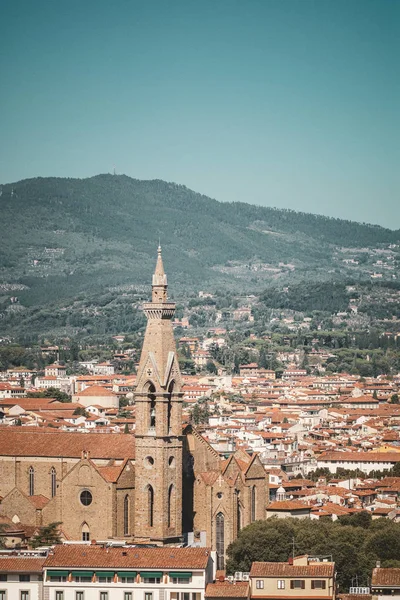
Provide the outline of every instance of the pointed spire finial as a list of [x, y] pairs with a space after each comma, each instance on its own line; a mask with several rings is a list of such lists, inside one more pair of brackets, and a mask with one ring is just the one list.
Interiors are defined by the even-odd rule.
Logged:
[[161, 247], [160, 242], [157, 251], [158, 253], [155, 271], [153, 277], [153, 290], [152, 295], [153, 301], [167, 301], [167, 277], [164, 270], [161, 251]]

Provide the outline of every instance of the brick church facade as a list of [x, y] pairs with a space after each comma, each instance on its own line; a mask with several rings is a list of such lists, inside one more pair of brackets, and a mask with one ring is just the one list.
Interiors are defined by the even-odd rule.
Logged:
[[16, 523], [37, 527], [59, 520], [68, 539], [88, 540], [125, 539], [131, 541], [169, 544], [180, 541], [185, 533], [193, 532], [195, 542], [202, 531], [206, 544], [217, 551], [219, 569], [223, 568], [227, 546], [235, 539], [241, 528], [256, 520], [265, 518], [268, 493], [265, 471], [258, 457], [239, 451], [227, 460], [221, 460], [218, 454], [194, 428], [182, 429], [182, 384], [172, 327], [175, 305], [167, 297], [167, 280], [159, 247], [157, 262], [152, 285], [152, 301], [144, 305], [147, 325], [138, 372], [135, 396], [136, 406], [136, 435], [27, 431], [8, 427], [0, 430], [0, 515]]

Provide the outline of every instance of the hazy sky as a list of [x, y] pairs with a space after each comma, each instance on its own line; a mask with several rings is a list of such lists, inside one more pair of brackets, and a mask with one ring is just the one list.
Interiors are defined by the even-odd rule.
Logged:
[[112, 170], [142, 179], [158, 178], [177, 182], [220, 200], [248, 202], [373, 222], [395, 228], [400, 228], [399, 159], [400, 120], [399, 115], [400, 0], [43, 0], [0, 0], [0, 184], [34, 176], [61, 176], [84, 177]]

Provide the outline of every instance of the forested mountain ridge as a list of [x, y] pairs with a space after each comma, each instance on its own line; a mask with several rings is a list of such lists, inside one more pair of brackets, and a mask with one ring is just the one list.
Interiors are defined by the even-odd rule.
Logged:
[[381, 227], [291, 211], [250, 205], [245, 203], [222, 203], [190, 190], [184, 186], [159, 180], [143, 181], [120, 175], [99, 175], [88, 179], [35, 178], [1, 186], [0, 205], [3, 243], [0, 248], [0, 311], [5, 311], [12, 301], [24, 307], [35, 307], [68, 301], [80, 294], [101, 294], [116, 286], [138, 286], [148, 284], [154, 265], [157, 243], [161, 240], [167, 271], [175, 291], [221, 286], [243, 286], [261, 289], [277, 278], [293, 277], [294, 272], [300, 280], [310, 272], [324, 279], [328, 272], [344, 262], [342, 258], [369, 248], [387, 247], [399, 241], [400, 231], [392, 231]]

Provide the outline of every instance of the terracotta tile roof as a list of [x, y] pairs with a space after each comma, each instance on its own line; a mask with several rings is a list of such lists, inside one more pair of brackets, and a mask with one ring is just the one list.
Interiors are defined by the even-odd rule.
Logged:
[[371, 584], [373, 587], [380, 586], [393, 586], [400, 587], [400, 568], [374, 568], [372, 573], [372, 577]]
[[102, 386], [90, 386], [85, 389], [74, 396], [74, 397], [85, 396], [93, 397], [98, 396], [115, 396], [115, 394], [110, 390]]
[[98, 467], [97, 469], [98, 471], [107, 482], [113, 483], [117, 482], [118, 479], [125, 465], [125, 461], [123, 465], [115, 466]]
[[126, 434], [111, 433], [82, 433], [53, 431], [26, 431], [22, 428], [8, 428], [0, 429], [0, 456], [26, 456], [49, 457], [67, 457], [80, 458], [83, 451], [88, 451], [91, 458], [112, 458], [117, 459], [134, 458], [134, 437]]
[[45, 563], [45, 568], [59, 567], [80, 568], [104, 568], [157, 569], [206, 569], [210, 556], [210, 550], [206, 548], [170, 548], [166, 547], [152, 548], [105, 548], [98, 546], [66, 545], [59, 545], [54, 547], [54, 554], [49, 555]]
[[14, 556], [0, 556], [0, 572], [38, 573], [42, 573], [42, 568], [45, 561], [45, 558]]
[[281, 510], [285, 511], [298, 510], [310, 509], [309, 506], [301, 502], [297, 501], [286, 500], [284, 501], [276, 501], [271, 503], [267, 506], [267, 510]]
[[400, 462], [400, 452], [330, 452], [326, 452], [321, 454], [318, 458], [319, 461], [325, 460], [336, 461], [344, 461], [367, 462]]
[[249, 595], [249, 582], [241, 582], [231, 583], [227, 581], [223, 581], [225, 582], [209, 583], [207, 586], [205, 592], [205, 598], [247, 598]]
[[28, 498], [33, 505], [34, 505], [36, 509], [41, 509], [45, 506], [46, 506], [49, 501], [49, 499], [43, 495], [32, 495], [34, 496], [29, 496]]
[[291, 565], [287, 563], [279, 562], [253, 562], [250, 573], [250, 577], [333, 577], [334, 573], [334, 562], [315, 563], [307, 565]]

